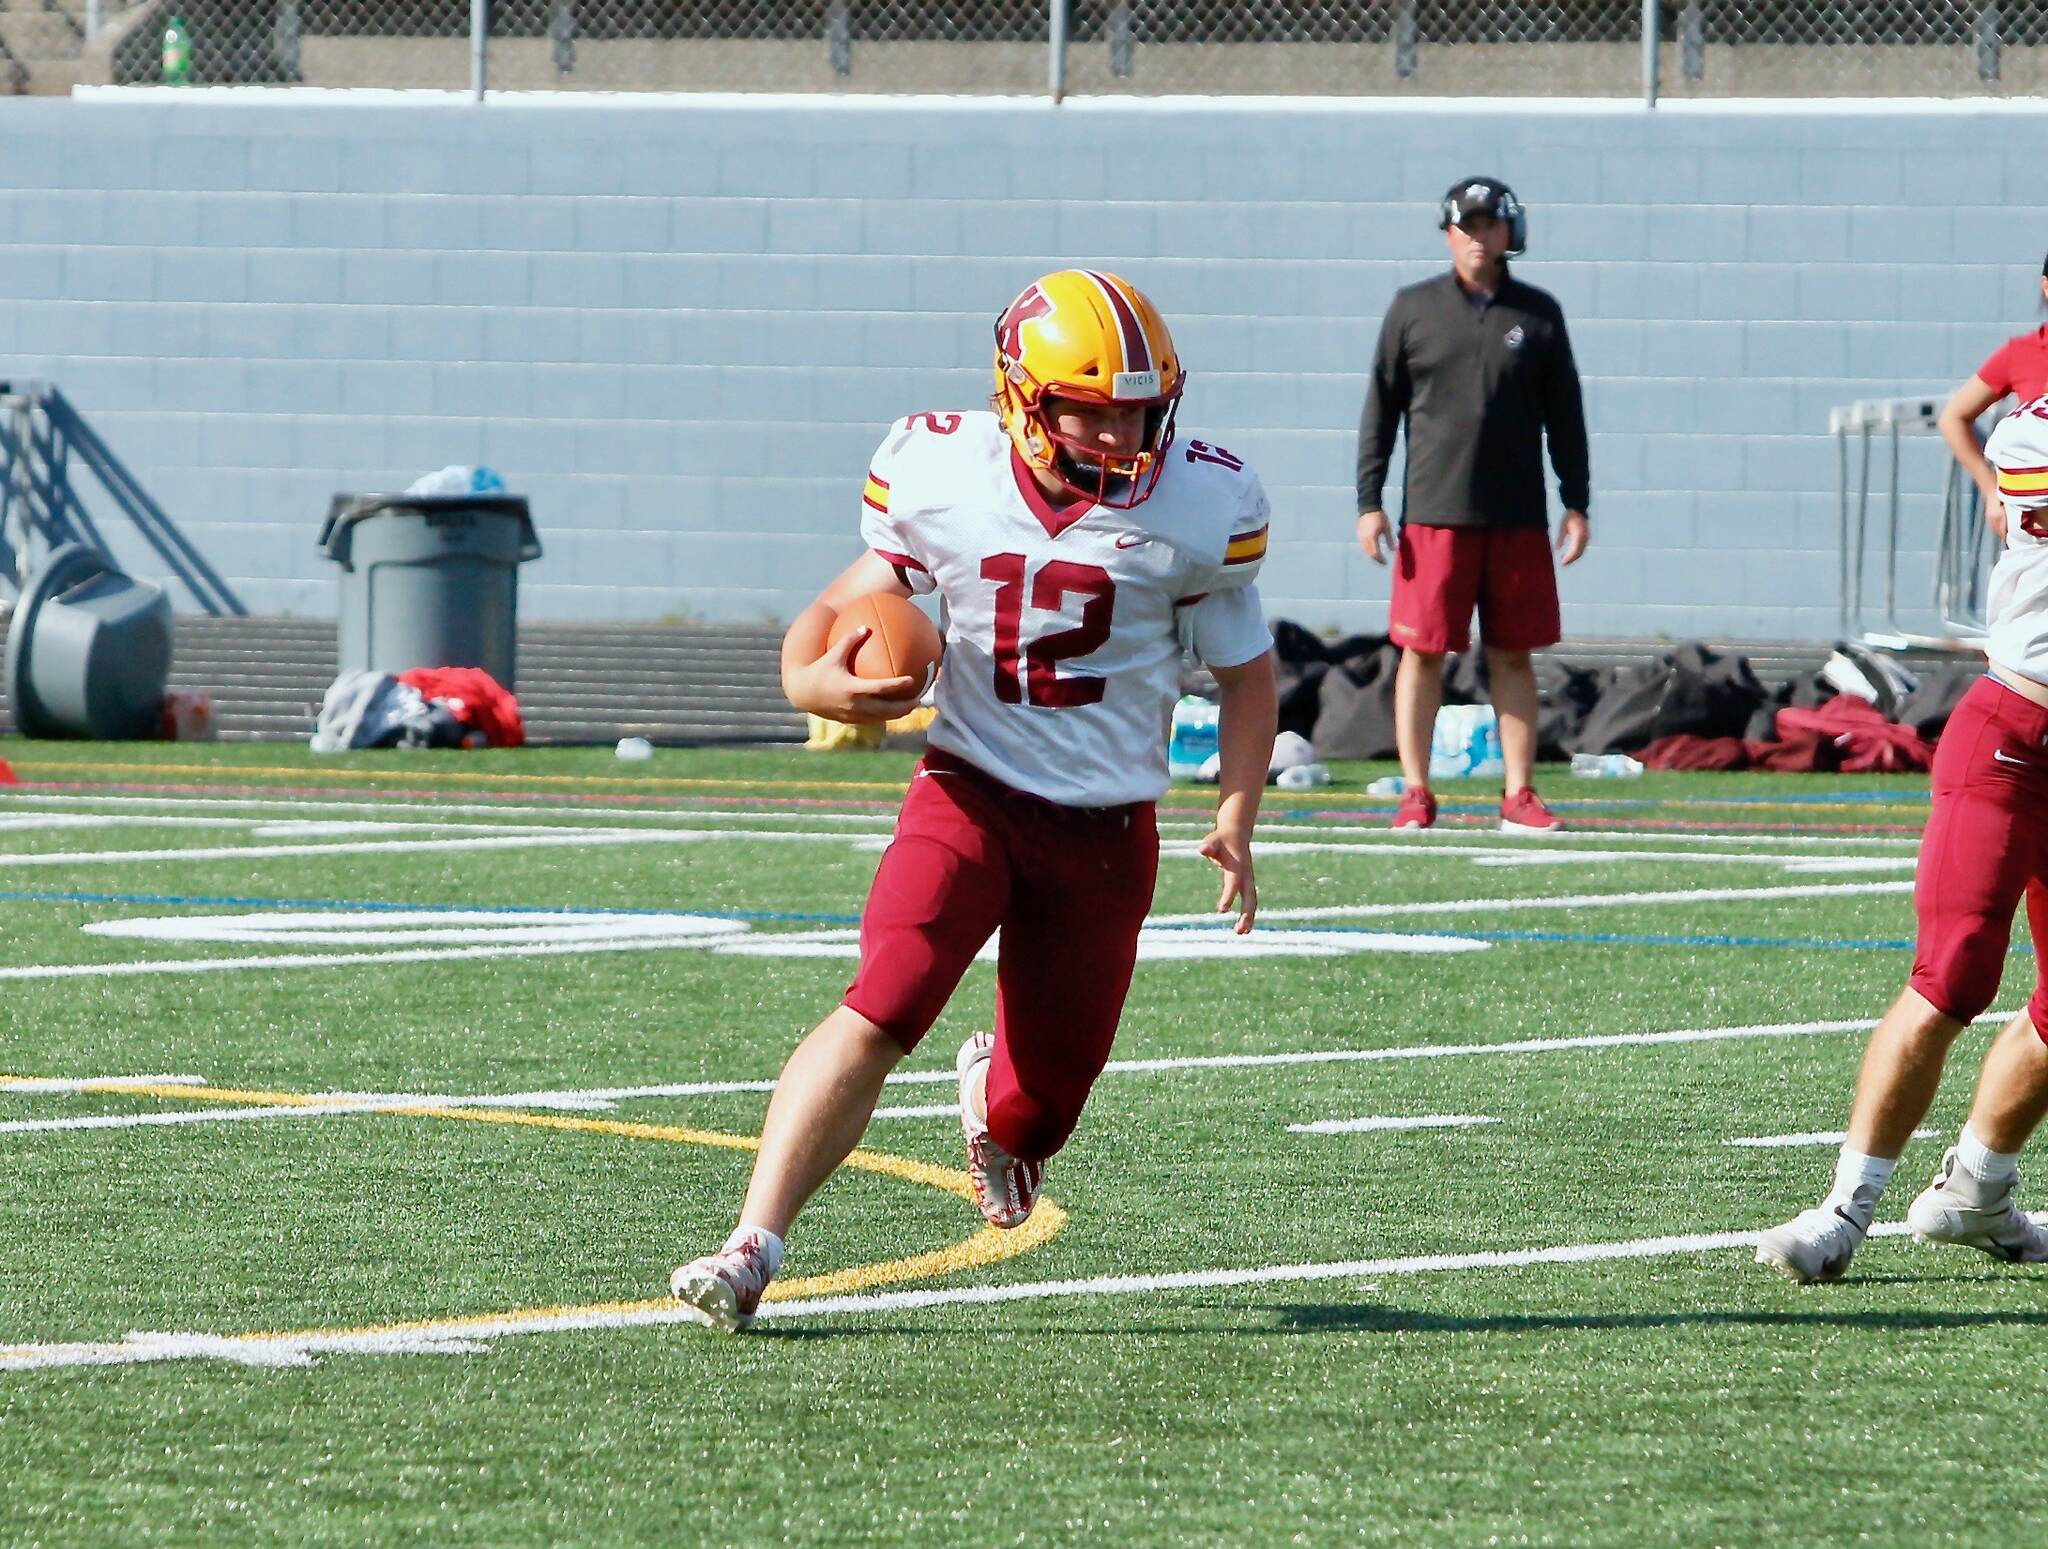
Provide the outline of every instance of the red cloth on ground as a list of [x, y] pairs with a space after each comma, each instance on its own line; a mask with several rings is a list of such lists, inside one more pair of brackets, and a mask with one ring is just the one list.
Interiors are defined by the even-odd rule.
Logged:
[[1656, 739], [1634, 756], [1647, 768], [1662, 770], [1702, 770], [1725, 771], [1746, 769], [1752, 765], [1752, 748], [1766, 745], [1748, 743], [1737, 737], [1704, 737], [1692, 734], [1676, 734]]
[[1782, 708], [1774, 720], [1779, 740], [1769, 742], [1677, 735], [1657, 739], [1635, 756], [1648, 768], [1664, 770], [1730, 770], [1755, 769], [1776, 772], [1911, 772], [1931, 768], [1934, 746], [1912, 728], [1890, 722], [1872, 705], [1854, 696], [1841, 695], [1816, 708]]
[[1830, 766], [1846, 772], [1907, 772], [1928, 770], [1932, 765], [1933, 747], [1913, 729], [1890, 722], [1875, 706], [1845, 693], [1814, 709], [1780, 709], [1775, 720], [1780, 742], [1807, 740], [1821, 744], [1821, 756], [1833, 758]]
[[463, 667], [415, 668], [396, 675], [400, 681], [418, 690], [426, 699], [443, 701], [459, 721], [483, 732], [490, 747], [521, 747], [525, 741], [523, 721], [516, 698], [481, 669]]

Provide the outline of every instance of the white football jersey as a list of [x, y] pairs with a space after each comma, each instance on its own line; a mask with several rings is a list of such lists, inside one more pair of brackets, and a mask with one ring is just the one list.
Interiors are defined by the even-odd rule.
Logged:
[[2048, 396], [2018, 408], [2001, 420], [1986, 443], [1986, 455], [1998, 474], [2001, 498], [2008, 511], [2006, 546], [1992, 570], [1987, 609], [1988, 626], [1987, 653], [1991, 661], [2038, 681], [2048, 682], [2048, 540], [2026, 530], [2022, 519], [2048, 506]]
[[1081, 502], [1058, 510], [1043, 497], [993, 412], [915, 414], [894, 425], [875, 456], [864, 494], [862, 538], [919, 592], [938, 591], [947, 606], [946, 652], [927, 740], [1015, 788], [1065, 805], [1100, 806], [1155, 799], [1167, 788], [1166, 744], [1184, 644], [1209, 666], [1240, 666], [1270, 649], [1271, 639], [1253, 582], [1267, 549], [1268, 503], [1256, 475], [1237, 457], [1202, 440], [1175, 439], [1153, 494], [1128, 512]]

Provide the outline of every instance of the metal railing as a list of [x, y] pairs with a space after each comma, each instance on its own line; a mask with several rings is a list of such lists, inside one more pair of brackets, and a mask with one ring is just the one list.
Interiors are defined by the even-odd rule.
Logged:
[[71, 544], [82, 544], [112, 564], [110, 547], [72, 480], [74, 460], [94, 477], [112, 504], [209, 614], [242, 616], [248, 612], [234, 592], [126, 466], [53, 383], [33, 380], [0, 383], [0, 595], [12, 597], [51, 554]]
[[175, 10], [192, 39], [192, 82], [250, 81], [373, 86], [438, 85], [490, 89], [780, 90], [1023, 93], [1613, 96], [2020, 95], [2048, 91], [2048, 0], [1550, 0], [887, 0], [143, 0], [102, 18], [99, 0], [86, 0], [85, 31], [119, 30], [108, 77], [127, 84], [161, 80], [161, 36]]
[[[1935, 561], [1931, 593], [1926, 602], [1943, 633], [1932, 635], [1910, 631], [1900, 622], [1899, 563], [1903, 549], [1902, 500], [1906, 492], [1902, 464], [1902, 438], [1937, 434], [1944, 398], [1926, 397], [1858, 401], [1831, 409], [1830, 428], [1838, 447], [1840, 621], [1843, 638], [1883, 648], [1975, 649], [1986, 633], [1989, 571], [2000, 547], [1985, 520], [1977, 484], [1955, 460], [1947, 458], [1942, 513], [1934, 544]], [[1872, 499], [1881, 500], [1885, 514], [1881, 622], [1870, 625], [1866, 567], [1874, 552]], [[1873, 459], [1882, 451], [1886, 466], [1874, 477]]]

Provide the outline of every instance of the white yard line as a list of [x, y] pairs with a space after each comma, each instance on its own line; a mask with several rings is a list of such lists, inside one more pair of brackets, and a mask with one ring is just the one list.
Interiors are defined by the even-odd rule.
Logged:
[[465, 837], [414, 840], [400, 839], [111, 851], [0, 853], [0, 869], [95, 864], [137, 864], [168, 861], [239, 860], [348, 854], [411, 853], [457, 850], [500, 850], [697, 842], [733, 839], [779, 842], [862, 844], [862, 836], [779, 830], [644, 829], [634, 830], [565, 827], [508, 831], [501, 827], [478, 825]]
[[[310, 1093], [305, 1105], [16, 1122], [0, 1126], [0, 1132], [59, 1128], [117, 1128], [137, 1125], [357, 1114], [404, 1107], [607, 1108], [632, 1100], [772, 1093], [777, 1084], [772, 1078], [469, 1095], [404, 1093]], [[1483, 1044], [1419, 1045], [1386, 1048], [1115, 1060], [1104, 1065], [1105, 1076], [1550, 1053], [1560, 1051], [1825, 1035], [1871, 1029], [1876, 1019], [1854, 1019], [1522, 1040]], [[935, 1085], [958, 1080], [952, 1069], [892, 1072], [886, 1086]], [[89, 1084], [81, 1078], [50, 1082], [21, 1080], [0, 1084], [0, 1098], [14, 1091], [72, 1090]], [[938, 1117], [956, 1112], [952, 1104], [877, 1110], [878, 1118]], [[2006, 1021], [2014, 1012], [1990, 1011], [1975, 1019], [1978, 1025]], [[147, 1084], [154, 1077], [98, 1078], [98, 1084]]]
[[873, 1119], [903, 1120], [940, 1118], [958, 1118], [960, 1110], [957, 1103], [879, 1108], [875, 1109], [872, 1115]]
[[[764, 1320], [786, 1320], [1088, 1297], [1099, 1298], [1247, 1287], [1263, 1289], [1334, 1280], [1362, 1281], [1427, 1274], [1466, 1273], [1699, 1255], [1753, 1247], [1762, 1233], [1758, 1229], [1531, 1248], [1125, 1275], [1002, 1284], [871, 1292], [763, 1303], [758, 1316]], [[403, 1327], [293, 1336], [132, 1333], [119, 1342], [0, 1346], [0, 1372], [200, 1359], [279, 1367], [309, 1366], [317, 1356], [333, 1354], [453, 1354], [482, 1352], [493, 1340], [547, 1333], [603, 1331], [687, 1323], [690, 1317], [673, 1304], [647, 1303], [500, 1315]], [[1870, 1238], [1900, 1237], [1908, 1231], [1903, 1222], [1873, 1226]]]
[[[1732, 1138], [1724, 1141], [1727, 1146], [1750, 1148], [1787, 1148], [1842, 1145], [1847, 1139], [1847, 1132], [1810, 1132], [1804, 1133], [1769, 1136]], [[1936, 1138], [1940, 1132], [1929, 1127], [1912, 1131], [1912, 1139]]]
[[[1630, 842], [1729, 847], [1835, 846], [1919, 849], [1920, 837], [1823, 834], [1757, 834], [1738, 831], [1683, 831], [1567, 828], [1544, 835], [1536, 844], [1574, 846], [1617, 845]], [[1497, 831], [1484, 829], [1435, 829], [1425, 832], [1393, 831], [1384, 824], [1360, 825], [1293, 819], [1269, 813], [1262, 818], [1261, 835], [1270, 829], [1276, 837], [1291, 830], [1306, 835], [1355, 835], [1362, 842], [1419, 853], [1448, 853], [1505, 843]], [[1197, 822], [1161, 821], [1160, 828], [1206, 832], [1209, 825]]]
[[[1551, 849], [1536, 845], [1506, 847], [1470, 846], [1448, 847], [1309, 840], [1270, 840], [1261, 835], [1255, 843], [1258, 856], [1341, 854], [1391, 860], [1466, 860], [1475, 866], [1501, 868], [1629, 863], [1727, 864], [1777, 867], [1790, 870], [1888, 871], [1913, 869], [1916, 856], [1843, 856], [1703, 851]], [[1195, 841], [1167, 840], [1161, 844], [1161, 854], [1181, 859], [1199, 853]]]
[[1326, 1120], [1286, 1125], [1288, 1132], [1320, 1135], [1469, 1127], [1494, 1124], [1500, 1122], [1497, 1118], [1471, 1115], [1433, 1115], [1416, 1117], [1367, 1117], [1343, 1120]]
[[[1666, 903], [1695, 903], [1883, 895], [1909, 893], [1914, 885], [1910, 880], [1747, 888], [1693, 889], [1503, 898], [1497, 897], [1398, 903], [1262, 908], [1259, 915], [1261, 921], [1420, 916], [1474, 912], [1492, 913], [1552, 909], [1614, 909]], [[1154, 915], [1148, 923], [1155, 925], [1183, 925], [1213, 923], [1216, 917], [1210, 913]]]
[[702, 935], [680, 935], [672, 937], [545, 942], [320, 954], [269, 954], [257, 956], [9, 967], [0, 967], [0, 981], [189, 974], [251, 970], [314, 969], [379, 964], [518, 957], [536, 957], [705, 947]]
[[[428, 827], [436, 817], [545, 817], [567, 826], [568, 820], [587, 817], [606, 824], [624, 820], [654, 824], [832, 823], [893, 830], [896, 815], [887, 812], [857, 813], [805, 809], [534, 805], [411, 800], [313, 800], [288, 798], [22, 794], [0, 793], [0, 809], [100, 807], [306, 813], [324, 816], [345, 812], [379, 816], [416, 815]], [[1325, 840], [1333, 836], [1357, 836], [1354, 848], [1384, 850], [1408, 856], [1527, 853], [1527, 846], [1502, 845], [1498, 835], [1482, 830], [1434, 832], [1426, 837], [1392, 832], [1382, 825], [1326, 823], [1269, 815], [1259, 828], [1261, 847], [1292, 843], [1289, 832]], [[1539, 845], [1581, 848], [1637, 842], [1737, 849], [1822, 846], [1918, 850], [1917, 837], [1891, 836], [1637, 830], [1566, 830], [1543, 837]], [[1163, 819], [1161, 832], [1206, 834], [1209, 824], [1192, 820]], [[1631, 857], [1653, 852], [1619, 851]], [[1693, 858], [1690, 851], [1670, 859]]]
[[830, 811], [586, 805], [540, 805], [442, 802], [404, 799], [374, 800], [321, 800], [256, 797], [210, 798], [170, 796], [14, 794], [0, 791], [0, 810], [16, 806], [91, 807], [99, 806], [254, 811], [292, 811], [323, 815], [342, 812], [388, 815], [394, 813], [417, 814], [430, 818], [443, 815], [548, 817], [558, 821], [585, 816], [607, 822], [625, 819], [638, 821], [739, 822], [764, 821], [859, 823], [893, 828], [894, 813], [835, 813]]
[[0, 1093], [57, 1093], [82, 1091], [108, 1085], [130, 1085], [143, 1086], [186, 1085], [195, 1086], [207, 1084], [203, 1076], [194, 1074], [163, 1074], [159, 1075], [107, 1076], [61, 1079], [15, 1077], [0, 1077]]

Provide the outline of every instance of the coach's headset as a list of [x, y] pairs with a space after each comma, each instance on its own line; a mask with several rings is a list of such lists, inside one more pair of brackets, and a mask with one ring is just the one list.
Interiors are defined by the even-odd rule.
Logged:
[[1508, 223], [1509, 240], [1506, 251], [1509, 256], [1519, 256], [1525, 251], [1527, 240], [1527, 216], [1525, 207], [1509, 187], [1498, 179], [1482, 176], [1459, 180], [1444, 194], [1440, 206], [1439, 229], [1447, 229], [1475, 213], [1490, 214]]

